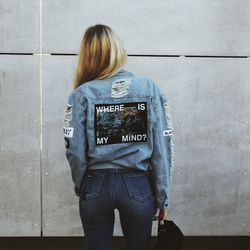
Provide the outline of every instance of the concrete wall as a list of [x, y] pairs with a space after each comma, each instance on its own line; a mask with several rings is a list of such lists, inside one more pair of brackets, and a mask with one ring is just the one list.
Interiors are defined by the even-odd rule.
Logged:
[[[248, 235], [250, 231], [250, 186], [249, 182], [250, 140], [250, 84], [249, 58], [250, 50], [250, 2], [246, 0], [240, 2], [236, 0], [212, 1], [186, 0], [147, 1], [103, 1], [57, 0], [53, 1], [43, 0], [9, 1], [0, 0], [0, 105], [0, 171], [0, 236], [39, 236], [42, 230], [44, 236], [72, 236], [83, 235], [78, 209], [78, 199], [73, 192], [73, 185], [68, 164], [65, 155], [62, 131], [64, 110], [71, 85], [81, 39], [84, 31], [90, 25], [101, 23], [111, 26], [122, 39], [129, 55], [127, 64], [124, 68], [136, 74], [150, 77], [155, 80], [169, 97], [172, 111], [172, 117], [175, 128], [175, 165], [168, 218], [175, 221], [186, 235]], [[114, 236], [122, 235], [117, 210]], [[152, 235], [156, 235], [157, 223], [153, 223]]]

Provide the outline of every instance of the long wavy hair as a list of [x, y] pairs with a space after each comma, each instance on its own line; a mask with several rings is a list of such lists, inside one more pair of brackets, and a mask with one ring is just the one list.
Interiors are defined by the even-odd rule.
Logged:
[[87, 28], [84, 34], [81, 44], [79, 52], [78, 63], [75, 72], [74, 78], [73, 89], [75, 89], [82, 84], [88, 81], [96, 79], [102, 79], [110, 77], [117, 73], [126, 62], [127, 60], [127, 54], [125, 49], [124, 49], [122, 40], [118, 36], [109, 26], [101, 24], [97, 24], [88, 28]]

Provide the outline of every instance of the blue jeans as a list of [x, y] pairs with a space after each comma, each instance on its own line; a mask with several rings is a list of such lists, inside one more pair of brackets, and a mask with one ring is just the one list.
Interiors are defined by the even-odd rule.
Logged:
[[156, 210], [151, 183], [147, 172], [140, 170], [112, 169], [99, 169], [95, 170], [87, 170], [86, 182], [79, 198], [79, 210], [85, 238], [86, 250], [113, 250], [113, 235], [115, 214], [114, 213], [115, 207], [119, 212], [120, 220], [127, 250], [149, 250], [150, 244], [152, 225], [152, 220]]

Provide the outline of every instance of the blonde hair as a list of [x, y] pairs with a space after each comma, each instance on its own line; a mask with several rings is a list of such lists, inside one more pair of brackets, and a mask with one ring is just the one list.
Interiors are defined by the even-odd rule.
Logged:
[[76, 69], [74, 78], [73, 89], [75, 89], [82, 84], [88, 81], [95, 79], [102, 79], [110, 77], [118, 72], [122, 66], [126, 63], [127, 57], [126, 51], [123, 46], [123, 43], [117, 35], [111, 28], [106, 25], [97, 24], [88, 28], [87, 28], [83, 37], [80, 48], [79, 52], [78, 63]]

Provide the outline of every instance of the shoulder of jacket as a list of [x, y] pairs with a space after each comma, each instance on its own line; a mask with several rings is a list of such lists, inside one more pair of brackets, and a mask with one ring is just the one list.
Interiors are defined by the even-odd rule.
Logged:
[[161, 91], [160, 87], [152, 78], [148, 77], [143, 77], [144, 80], [148, 82], [149, 85], [150, 83], [151, 88], [152, 86], [153, 91], [159, 94], [161, 93]]
[[166, 91], [163, 91], [158, 83], [155, 82], [152, 78], [148, 78], [149, 81], [152, 85], [153, 90], [154, 94], [154, 98], [155, 97], [159, 98], [163, 100], [163, 102], [167, 102], [166, 101], [168, 98]]
[[71, 100], [76, 100], [82, 104], [86, 99], [86, 96], [80, 87], [79, 87], [75, 89], [68, 94], [68, 98], [69, 102]]
[[138, 75], [134, 75], [132, 78], [133, 80], [139, 82], [143, 82], [153, 87], [156, 85], [154, 81], [153, 82], [152, 78]]

